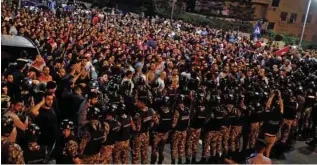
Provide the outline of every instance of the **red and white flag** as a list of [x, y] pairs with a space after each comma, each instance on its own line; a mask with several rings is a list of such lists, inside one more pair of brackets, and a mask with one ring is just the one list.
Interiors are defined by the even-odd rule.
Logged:
[[291, 46], [287, 46], [275, 52], [273, 53], [278, 56], [282, 56], [289, 51], [290, 47]]

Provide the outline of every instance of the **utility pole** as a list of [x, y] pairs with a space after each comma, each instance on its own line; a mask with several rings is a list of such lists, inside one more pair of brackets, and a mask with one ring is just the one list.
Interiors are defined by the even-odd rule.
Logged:
[[303, 45], [302, 44], [302, 43], [304, 36], [306, 25], [307, 21], [310, 8], [312, 0], [309, 0], [307, 8], [304, 22], [301, 35], [299, 46]]

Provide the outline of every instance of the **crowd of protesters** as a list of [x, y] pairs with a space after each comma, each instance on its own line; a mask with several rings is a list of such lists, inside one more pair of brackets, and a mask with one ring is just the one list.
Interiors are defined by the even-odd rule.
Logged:
[[[40, 51], [40, 55], [22, 53], [15, 65], [7, 68], [2, 74], [2, 90], [1, 95], [2, 113], [2, 130], [1, 134], [2, 160], [7, 163], [47, 163], [54, 160], [58, 163], [106, 163], [127, 163], [131, 148], [132, 162], [144, 164], [167, 163], [231, 163], [237, 155], [242, 156], [249, 163], [272, 163], [269, 158], [273, 144], [279, 144], [284, 150], [292, 145], [292, 140], [315, 138], [307, 144], [315, 147], [317, 139], [316, 71], [317, 67], [316, 54], [311, 50], [300, 51], [296, 49], [281, 56], [274, 54], [275, 49], [269, 46], [259, 47], [257, 43], [240, 35], [234, 31], [225, 31], [205, 26], [198, 27], [182, 21], [159, 18], [148, 18], [133, 14], [106, 14], [98, 9], [83, 10], [75, 7], [66, 10], [58, 8], [54, 12], [39, 10], [20, 9], [2, 4], [2, 20], [1, 27], [2, 35], [17, 35], [27, 37], [35, 43]], [[164, 162], [164, 148], [166, 143], [171, 143], [171, 162]], [[197, 160], [198, 154], [202, 154], [201, 160]], [[202, 146], [198, 145], [201, 138]], [[202, 147], [202, 153], [197, 149]]]

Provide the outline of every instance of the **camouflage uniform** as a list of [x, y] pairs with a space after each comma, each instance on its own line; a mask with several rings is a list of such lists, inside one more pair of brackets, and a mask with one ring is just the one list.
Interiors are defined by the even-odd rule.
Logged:
[[125, 140], [127, 141], [116, 141], [116, 144], [115, 142], [113, 153], [114, 151], [114, 164], [128, 164], [128, 155], [130, 144], [130, 140]]
[[230, 143], [230, 148], [232, 152], [235, 152], [240, 150], [240, 139], [242, 131], [242, 126], [234, 125], [235, 126], [231, 126], [231, 134], [230, 138], [231, 136]]
[[[61, 157], [66, 159], [63, 160], [68, 160], [70, 161], [66, 163], [69, 163], [74, 161], [72, 160], [79, 157], [79, 153], [78, 150], [79, 146], [77, 142], [74, 140], [71, 140], [67, 141], [62, 151], [62, 155]], [[65, 163], [67, 162], [63, 162], [61, 163]]]
[[[82, 163], [85, 164], [99, 164], [100, 159], [100, 155], [99, 151], [97, 154], [90, 155], [86, 155], [82, 153], [84, 153], [84, 151], [91, 139], [91, 135], [87, 128], [86, 130], [85, 128], [84, 134], [83, 132], [83, 137], [81, 138], [80, 149], [81, 153], [83, 154], [82, 156]], [[104, 131], [104, 135], [102, 141], [103, 142], [107, 141], [106, 140], [107, 135], [109, 132], [110, 128], [108, 124], [106, 123], [105, 122], [102, 126], [101, 122], [98, 121], [93, 123], [88, 123], [87, 125], [91, 124], [91, 126], [95, 128], [97, 130], [102, 130]], [[102, 128], [103, 127], [105, 128]], [[101, 144], [100, 145], [101, 147]]]
[[222, 143], [223, 147], [223, 151], [226, 153], [228, 153], [229, 149], [229, 139], [230, 131], [231, 127], [229, 126], [222, 126], [220, 130], [220, 131], [222, 135], [222, 142], [218, 142], [218, 143]]
[[141, 163], [144, 164], [148, 164], [148, 147], [150, 143], [149, 134], [149, 130], [153, 123], [154, 111], [150, 108], [145, 111], [143, 110], [139, 110], [134, 117], [136, 133], [133, 138], [132, 141], [132, 164], [137, 164], [139, 163], [140, 155], [140, 151], [141, 153], [141, 159], [142, 157]]
[[250, 130], [250, 131], [248, 135], [248, 141], [246, 147], [246, 149], [251, 149], [255, 147], [256, 141], [259, 135], [260, 125], [260, 123], [258, 122], [254, 122], [256, 123], [251, 123]]
[[172, 137], [171, 152], [172, 150], [172, 161], [174, 161], [177, 157], [180, 163], [182, 163], [182, 157], [186, 156], [185, 155], [185, 152], [184, 152], [187, 133], [187, 129], [189, 124], [189, 109], [185, 107], [182, 105], [183, 106], [179, 106], [174, 113], [172, 125], [173, 128], [175, 129], [173, 134]]
[[172, 159], [175, 159], [180, 157], [184, 157], [185, 151], [184, 153], [186, 139], [187, 133], [186, 131], [175, 131], [172, 136], [172, 142], [171, 146], [172, 152]]
[[163, 155], [162, 156], [164, 149], [165, 145], [168, 139], [168, 132], [164, 133], [161, 133], [157, 132], [154, 136], [154, 141], [152, 147], [152, 156], [151, 156], [154, 162], [155, 159], [155, 162], [158, 156], [159, 158], [159, 162], [162, 162], [164, 158], [162, 157]]
[[[203, 148], [203, 152], [202, 156], [203, 158], [207, 158], [209, 156], [209, 152], [211, 152], [211, 156], [215, 156], [216, 154], [221, 152], [221, 147], [222, 137], [223, 139], [221, 132], [216, 130], [212, 130], [214, 131], [210, 131], [205, 134], [204, 139]], [[210, 146], [210, 150], [209, 148]]]
[[114, 149], [114, 145], [106, 145], [102, 147], [100, 153], [100, 163], [103, 164], [111, 164], [112, 154]]
[[190, 159], [192, 156], [195, 157], [196, 157], [198, 149], [198, 145], [200, 137], [201, 129], [198, 129], [190, 128], [189, 133], [189, 138], [187, 139], [186, 146], [186, 157]]
[[281, 133], [281, 141], [282, 143], [286, 143], [288, 139], [291, 129], [291, 128], [296, 126], [296, 122], [295, 120], [285, 119], [283, 121]]
[[141, 163], [144, 164], [148, 164], [148, 155], [149, 137], [149, 132], [145, 132], [147, 133], [141, 133], [137, 135], [133, 138], [132, 145], [133, 150], [132, 151], [132, 164], [137, 164], [139, 163], [140, 155], [139, 155], [141, 151], [142, 160]]
[[[3, 139], [1, 139], [2, 155], [2, 157], [7, 157], [7, 160], [2, 160], [1, 159], [2, 163], [15, 164], [25, 164], [24, 160], [23, 151], [19, 145], [8, 141], [9, 140]], [[8, 149], [3, 149], [6, 148]]]

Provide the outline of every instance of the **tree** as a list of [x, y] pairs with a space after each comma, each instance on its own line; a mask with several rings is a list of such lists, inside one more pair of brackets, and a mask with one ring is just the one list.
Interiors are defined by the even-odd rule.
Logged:
[[228, 0], [230, 17], [241, 20], [242, 21], [249, 21], [254, 19], [254, 13], [255, 9], [254, 9], [252, 0]]

